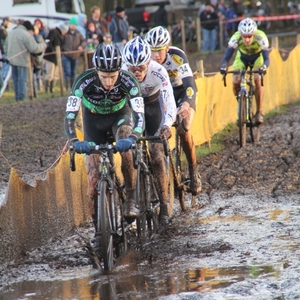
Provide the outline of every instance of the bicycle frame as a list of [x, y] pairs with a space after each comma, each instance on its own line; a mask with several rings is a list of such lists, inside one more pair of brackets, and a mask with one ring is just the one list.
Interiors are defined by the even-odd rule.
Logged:
[[[178, 115], [176, 121], [172, 126], [176, 128], [175, 135], [175, 147], [171, 153], [170, 151], [170, 163], [173, 175], [174, 184], [175, 190], [177, 193], [182, 211], [186, 211], [185, 198], [185, 194], [190, 192], [190, 178], [186, 176], [188, 169], [188, 165], [184, 166], [182, 162], [182, 155], [184, 152], [182, 148], [181, 140], [178, 132], [177, 128], [182, 121], [182, 118]], [[191, 207], [194, 207], [196, 203], [196, 196], [192, 196], [191, 203]], [[182, 125], [185, 131], [187, 130], [183, 123]], [[173, 156], [175, 156], [175, 161], [174, 163]]]
[[[115, 173], [114, 159], [113, 155], [115, 151], [113, 144], [90, 146], [91, 149], [89, 154], [99, 154], [99, 166], [100, 178], [97, 183], [96, 187], [97, 193], [97, 198], [95, 201], [95, 210], [96, 216], [95, 233], [96, 243], [101, 246], [101, 251], [99, 248], [99, 253], [96, 253], [100, 258], [103, 263], [104, 270], [112, 270], [116, 259], [120, 256], [121, 252], [126, 251], [127, 246], [126, 242], [125, 229], [123, 218], [122, 205], [125, 199], [119, 180]], [[75, 162], [74, 158], [75, 150], [70, 147], [71, 163], [71, 170], [75, 172]], [[124, 250], [120, 248], [124, 246]], [[118, 198], [116, 193], [120, 196]]]
[[[137, 170], [136, 198], [136, 203], [140, 209], [140, 213], [137, 219], [137, 232], [139, 237], [145, 237], [147, 234], [147, 230], [150, 234], [158, 227], [158, 223], [157, 216], [158, 218], [159, 200], [158, 194], [154, 182], [153, 172], [150, 155], [147, 144], [148, 141], [152, 141], [158, 143], [164, 143], [159, 136], [149, 136], [147, 137], [142, 137], [137, 140], [135, 145], [133, 145], [132, 149], [134, 164], [134, 166]], [[165, 155], [167, 152], [165, 148]]]

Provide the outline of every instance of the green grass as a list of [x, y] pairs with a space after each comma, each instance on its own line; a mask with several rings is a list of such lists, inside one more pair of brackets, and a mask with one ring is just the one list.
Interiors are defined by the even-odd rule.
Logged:
[[200, 146], [196, 146], [196, 156], [200, 158], [205, 156], [211, 153], [217, 152], [222, 150], [225, 148], [225, 144], [224, 139], [228, 136], [239, 133], [238, 132], [238, 127], [234, 124], [228, 124], [224, 129], [213, 136], [210, 142], [211, 143], [206, 143]]

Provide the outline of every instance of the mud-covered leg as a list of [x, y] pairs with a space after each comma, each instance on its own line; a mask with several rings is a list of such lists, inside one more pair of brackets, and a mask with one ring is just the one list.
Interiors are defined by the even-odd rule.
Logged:
[[[126, 198], [124, 210], [124, 216], [128, 222], [132, 222], [139, 214], [139, 210], [135, 202], [135, 197], [134, 197], [136, 181], [136, 170], [134, 169], [132, 152], [131, 150], [121, 153], [122, 160], [121, 167], [124, 178], [126, 191]], [[125, 125], [120, 126], [117, 132], [116, 140], [126, 138], [130, 135], [132, 130], [131, 126]]]
[[191, 182], [190, 184], [190, 188], [192, 195], [198, 195], [201, 191], [201, 179], [198, 170], [196, 156], [196, 151], [195, 146], [192, 135], [190, 131], [190, 127], [194, 116], [195, 111], [190, 107], [189, 116], [184, 119], [179, 125], [177, 129], [181, 140], [183, 150], [186, 156], [187, 162], [188, 160], [190, 178]]
[[149, 149], [150, 147], [151, 160], [155, 184], [158, 194], [160, 202], [160, 210], [159, 219], [160, 225], [165, 226], [169, 224], [168, 205], [169, 200], [168, 189], [168, 173], [166, 167], [166, 162], [163, 148], [162, 144], [155, 143], [151, 143]]

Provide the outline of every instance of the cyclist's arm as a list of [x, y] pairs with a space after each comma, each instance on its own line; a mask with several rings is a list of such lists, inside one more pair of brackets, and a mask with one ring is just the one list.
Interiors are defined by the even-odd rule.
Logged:
[[267, 50], [262, 50], [262, 54], [264, 62], [264, 65], [267, 67], [269, 67], [270, 63], [269, 56], [269, 51]]
[[131, 137], [136, 140], [136, 139], [140, 138], [145, 128], [144, 113], [144, 101], [140, 94], [136, 97], [131, 98], [129, 102], [132, 109], [133, 118], [135, 123], [134, 124], [132, 132], [130, 136], [128, 137]]
[[65, 133], [69, 141], [70, 140], [76, 140], [77, 138], [75, 127], [75, 121], [79, 111], [81, 104], [82, 99], [78, 97], [72, 95], [68, 97], [68, 99], [66, 107], [66, 111], [64, 121], [64, 127]]
[[167, 71], [163, 68], [161, 69], [161, 73], [164, 77], [164, 80], [162, 81], [161, 90], [161, 94], [163, 101], [164, 102], [166, 111], [164, 112], [165, 114], [165, 121], [163, 125], [167, 125], [170, 129], [173, 123], [174, 123], [176, 119], [177, 109], [172, 87]]
[[226, 50], [223, 58], [221, 62], [221, 66], [227, 66], [235, 50], [235, 48], [228, 46]]
[[177, 67], [185, 90], [186, 91], [182, 99], [183, 102], [186, 102], [190, 104], [195, 102], [196, 100], [197, 89], [196, 84], [194, 78], [194, 76], [187, 58], [185, 54], [183, 54], [182, 57], [183, 63]]

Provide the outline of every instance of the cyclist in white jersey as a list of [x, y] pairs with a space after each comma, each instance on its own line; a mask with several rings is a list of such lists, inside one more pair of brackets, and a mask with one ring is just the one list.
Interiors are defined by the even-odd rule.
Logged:
[[[236, 49], [238, 50], [233, 64], [233, 70], [246, 70], [249, 65], [253, 65], [253, 70], [260, 70], [262, 74], [266, 74], [266, 70], [270, 63], [269, 58], [269, 42], [266, 34], [262, 31], [257, 29], [257, 25], [255, 21], [249, 18], [246, 18], [239, 23], [238, 29], [229, 40], [228, 45], [221, 63], [220, 73], [224, 75], [227, 71], [227, 65], [233, 54]], [[255, 95], [257, 111], [255, 117], [256, 123], [261, 124], [263, 123], [262, 107], [264, 92], [261, 84], [259, 74], [254, 74], [255, 87]], [[240, 75], [233, 75], [233, 91], [235, 96], [237, 95], [240, 89], [241, 77]]]
[[[146, 136], [150, 136], [159, 135], [163, 133], [167, 138], [171, 138], [171, 127], [176, 118], [176, 105], [172, 88], [167, 71], [159, 64], [151, 59], [151, 48], [138, 36], [126, 43], [123, 53], [123, 58], [124, 62], [122, 69], [128, 71], [134, 75], [139, 82], [145, 107], [145, 132]], [[155, 182], [159, 197], [160, 203], [160, 208], [159, 221], [161, 225], [166, 226], [169, 222], [168, 210], [167, 207], [169, 199], [168, 190], [168, 171], [166, 167], [165, 157], [162, 143], [149, 143], [149, 147], [152, 160]]]
[[201, 182], [196, 159], [196, 151], [192, 135], [190, 129], [196, 110], [196, 101], [197, 89], [193, 74], [186, 55], [180, 48], [169, 46], [170, 40], [170, 36], [168, 30], [160, 25], [152, 29], [146, 34], [145, 39], [146, 43], [150, 45], [152, 59], [164, 66], [168, 73], [173, 89], [176, 105], [178, 109], [177, 113], [182, 119], [177, 129], [189, 166], [190, 180], [191, 178], [190, 188], [192, 195], [196, 195], [200, 193], [201, 189]]

